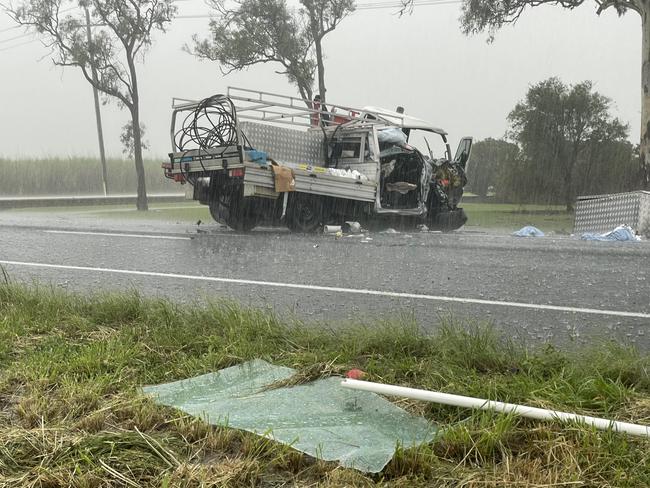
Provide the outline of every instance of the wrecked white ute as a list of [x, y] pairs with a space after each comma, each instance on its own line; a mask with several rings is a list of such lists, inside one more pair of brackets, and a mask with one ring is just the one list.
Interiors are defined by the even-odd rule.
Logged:
[[[285, 225], [295, 232], [313, 232], [325, 225], [354, 220], [366, 225], [426, 225], [431, 229], [449, 231], [461, 227], [468, 219], [459, 205], [466, 182], [465, 169], [471, 153], [472, 138], [462, 138], [453, 159], [445, 131], [425, 121], [396, 112], [374, 107], [357, 110], [333, 105], [325, 106], [300, 99], [229, 87], [227, 95], [218, 95], [199, 101], [174, 99], [171, 132], [173, 151], [164, 165], [165, 177], [193, 185], [193, 198], [208, 206], [215, 220], [239, 231], [249, 230], [260, 224]], [[435, 158], [432, 143], [439, 151], [440, 157]]]

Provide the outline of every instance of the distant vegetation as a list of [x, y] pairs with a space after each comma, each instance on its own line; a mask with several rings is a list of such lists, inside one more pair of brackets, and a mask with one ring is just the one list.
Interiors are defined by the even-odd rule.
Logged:
[[[177, 8], [172, 0], [95, 0], [74, 2], [61, 11], [63, 0], [19, 0], [3, 7], [15, 22], [40, 38], [41, 42], [50, 48], [50, 56], [55, 66], [79, 68], [86, 80], [103, 95], [105, 104], [109, 101], [117, 102], [119, 109], [126, 108], [130, 115], [130, 121], [124, 126], [121, 139], [127, 152], [132, 155], [134, 164], [137, 196], [136, 205], [139, 211], [148, 209], [143, 149], [147, 146], [143, 140], [138, 83], [137, 65], [144, 62], [146, 54], [151, 46], [154, 32], [165, 32], [176, 12]], [[99, 96], [95, 92], [95, 105]]]
[[[650, 10], [650, 2], [629, 0], [596, 0], [594, 11], [599, 15], [607, 9], [614, 9], [620, 17], [629, 11], [638, 13], [643, 21], [639, 24], [642, 29], [642, 71], [641, 88], [643, 93], [640, 112], [641, 116], [640, 125], [642, 129], [640, 144], [635, 151], [637, 162], [635, 185], [637, 189], [650, 189], [650, 99], [647, 88], [650, 83], [650, 71], [646, 67], [650, 61], [650, 50], [645, 47], [650, 30], [650, 24], [647, 20]], [[582, 5], [584, 0], [569, 1], [551, 0], [517, 0], [497, 2], [493, 0], [463, 0], [462, 29], [466, 35], [487, 32], [492, 40], [497, 30], [516, 23], [524, 12], [530, 8], [545, 5], [555, 5], [571, 10]], [[608, 109], [609, 100], [597, 94], [590, 95], [592, 84], [588, 82], [581, 83], [568, 89], [557, 80], [552, 79], [531, 88], [527, 102], [533, 101], [530, 95], [534, 92], [540, 92], [540, 87], [554, 85], [560, 89], [555, 92], [568, 103], [563, 106], [564, 130], [569, 126], [570, 137], [577, 146], [581, 145], [580, 139], [592, 132], [587, 126], [593, 125], [587, 121], [594, 116], [602, 122], [603, 118], [597, 115], [602, 112], [603, 102]], [[544, 110], [550, 106], [543, 107], [535, 103], [526, 103], [530, 107], [535, 106], [539, 109], [536, 114], [538, 121], [549, 121], [562, 111], [552, 109], [549, 113]], [[611, 142], [618, 138], [611, 135], [605, 141], [601, 133], [601, 142], [605, 142], [605, 147], [593, 146], [594, 151], [617, 152], [623, 149], [612, 146]], [[576, 165], [577, 157], [565, 164], [565, 178], [572, 179], [572, 168]], [[521, 110], [526, 104], [520, 104], [514, 111], [514, 119], [520, 122], [524, 120], [521, 116]], [[414, 0], [406, 0], [403, 4], [403, 9], [413, 8], [416, 4]], [[571, 196], [571, 185], [567, 185], [564, 197], [567, 201]], [[587, 129], [586, 133], [581, 130], [580, 126]], [[538, 128], [543, 127], [537, 123]], [[542, 130], [551, 129], [547, 127]], [[538, 142], [543, 145], [543, 141]]]
[[530, 88], [524, 100], [518, 103], [508, 116], [510, 128], [506, 140], [486, 139], [475, 144], [468, 168], [468, 190], [482, 196], [493, 193], [498, 201], [514, 203], [562, 204], [570, 211], [577, 196], [582, 195], [623, 192], [642, 188], [643, 179], [640, 173], [638, 150], [628, 140], [629, 127], [610, 114], [611, 100], [593, 90], [592, 83], [588, 81], [570, 86], [555, 78], [550, 78]]
[[[67, 158], [19, 159], [0, 159], [0, 166], [2, 173], [0, 180], [0, 195], [5, 197], [12, 196], [84, 195], [103, 195], [101, 172], [101, 165], [98, 159], [79, 157]], [[119, 159], [107, 159], [109, 194], [136, 194], [137, 184], [132, 161]], [[184, 191], [180, 185], [164, 178], [161, 167], [162, 159], [150, 159], [144, 161], [147, 188], [150, 193], [172, 193]]]

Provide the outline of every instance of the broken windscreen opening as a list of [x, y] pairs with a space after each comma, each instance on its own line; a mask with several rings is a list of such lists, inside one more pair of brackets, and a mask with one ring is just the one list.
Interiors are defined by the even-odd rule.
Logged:
[[428, 179], [423, 180], [423, 175], [428, 173], [425, 168], [427, 164], [418, 150], [393, 146], [381, 151], [381, 204], [384, 209], [408, 209], [417, 208], [426, 198], [422, 188], [428, 188]]

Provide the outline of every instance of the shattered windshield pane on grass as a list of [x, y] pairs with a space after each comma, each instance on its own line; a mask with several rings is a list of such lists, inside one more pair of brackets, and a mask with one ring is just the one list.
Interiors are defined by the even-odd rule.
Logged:
[[262, 360], [254, 360], [244, 364], [181, 381], [143, 388], [144, 393], [153, 396], [159, 404], [175, 407], [212, 424], [230, 427], [252, 432], [291, 446], [299, 451], [326, 461], [338, 461], [342, 466], [373, 473], [381, 471], [391, 459], [397, 445], [409, 447], [432, 441], [438, 429], [425, 419], [409, 413], [376, 394], [342, 388], [339, 377], [332, 377], [297, 386], [267, 389], [270, 384], [290, 378], [296, 371], [290, 368], [272, 365]]

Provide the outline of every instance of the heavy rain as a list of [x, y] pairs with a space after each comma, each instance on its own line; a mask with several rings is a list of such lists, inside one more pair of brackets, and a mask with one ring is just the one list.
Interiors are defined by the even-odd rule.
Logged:
[[357, 0], [22, 0], [0, 4], [0, 54], [3, 64], [0, 169], [0, 486], [650, 486], [650, 139], [650, 32], [645, 1], [412, 0], [376, 2]]

